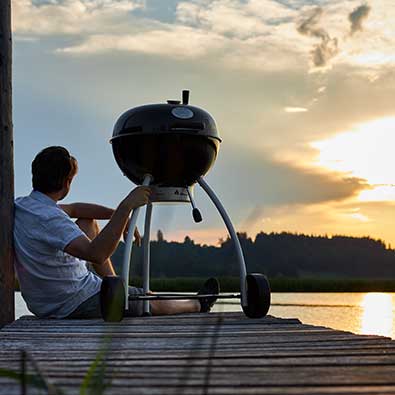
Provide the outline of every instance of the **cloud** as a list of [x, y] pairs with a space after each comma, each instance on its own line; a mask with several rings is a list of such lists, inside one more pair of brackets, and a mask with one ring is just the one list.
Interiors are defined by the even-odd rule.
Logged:
[[104, 31], [118, 31], [126, 29], [128, 25], [129, 13], [144, 6], [141, 0], [55, 0], [50, 2], [40, 3], [33, 2], [33, 0], [13, 0], [13, 31], [19, 35], [49, 36], [89, 34], [93, 32]]
[[336, 172], [298, 166], [293, 163], [288, 163], [273, 159], [270, 153], [263, 151], [257, 152], [254, 148], [232, 147], [228, 146], [226, 151], [222, 151], [220, 160], [216, 165], [220, 174], [233, 174], [227, 180], [221, 179], [221, 185], [228, 185], [230, 192], [240, 207], [240, 201], [250, 201], [273, 205], [304, 204], [343, 200], [353, 196], [357, 196], [359, 192], [369, 187], [364, 180], [356, 177], [348, 177]]
[[285, 107], [284, 110], [285, 112], [290, 113], [296, 113], [307, 112], [308, 110], [307, 108], [299, 107]]
[[371, 8], [368, 4], [363, 4], [353, 10], [349, 15], [348, 18], [351, 24], [350, 29], [350, 35], [353, 35], [355, 32], [364, 30], [363, 29], [362, 24], [365, 19], [367, 19], [368, 16], [370, 12]]
[[199, 1], [194, 3], [182, 1], [178, 4], [176, 14], [177, 20], [182, 23], [202, 29], [211, 31], [240, 39], [246, 39], [263, 35], [269, 35], [276, 30], [274, 25], [283, 23], [288, 19], [296, 15], [296, 11], [291, 8], [272, 0], [251, 0], [244, 2], [237, 0], [217, 0], [215, 1]]
[[153, 30], [146, 32], [129, 35], [122, 35], [98, 34], [92, 35], [81, 44], [56, 50], [60, 53], [83, 54], [88, 54], [106, 52], [113, 50], [174, 57], [180, 59], [192, 59], [206, 55], [214, 51], [220, 50], [224, 45], [224, 38], [213, 33], [209, 33], [202, 31], [196, 31], [188, 27], [170, 27], [166, 30]]
[[[295, 59], [299, 55], [303, 56], [304, 50], [298, 50], [292, 39], [295, 34], [292, 30], [292, 17], [296, 15], [296, 11], [273, 0], [250, 0], [246, 2], [237, 0], [197, 1], [193, 2], [179, 1], [175, 9], [174, 20], [166, 22], [153, 18], [154, 14], [144, 13], [144, 3], [148, 8], [153, 6], [140, 0], [68, 0], [39, 4], [31, 0], [15, 0], [13, 9], [14, 31], [15, 37], [38, 37], [42, 40], [53, 36], [58, 43], [57, 53], [70, 54], [91, 54], [117, 51], [148, 54], [171, 58], [194, 59], [199, 56], [221, 67], [258, 70], [274, 70], [285, 69], [289, 67], [288, 57], [291, 53]], [[137, 16], [136, 9], [141, 11]], [[61, 38], [66, 35], [66, 40]]]
[[[393, 52], [394, 37], [390, 29], [384, 28], [386, 24], [391, 25], [394, 13], [391, 1], [383, 0], [383, 5], [375, 6], [375, 13], [370, 18], [366, 35], [359, 34], [341, 42], [342, 51], [339, 50], [339, 38], [350, 37], [350, 28], [345, 16], [349, 15], [354, 30], [362, 29], [362, 22], [366, 18], [368, 5], [357, 6], [356, 0], [347, 3], [339, 0], [325, 3], [325, 8], [311, 6], [307, 1], [251, 0], [196, 0], [192, 1], [172, 0], [170, 6], [166, 8], [166, 18], [162, 18], [164, 6], [149, 0], [56, 0], [43, 2], [39, 0], [13, 0], [13, 28], [15, 41], [40, 40], [40, 45], [48, 44], [49, 49], [59, 54], [92, 55], [96, 53], [125, 52], [194, 61], [198, 58], [209, 66], [219, 69], [268, 72], [305, 69], [306, 60], [310, 59], [313, 67], [311, 71], [327, 70], [334, 64], [345, 64], [368, 70], [375, 68], [374, 75], [379, 75], [380, 70], [395, 63]], [[325, 14], [325, 28], [320, 24]]]
[[325, 29], [319, 26], [319, 24], [323, 11], [321, 7], [316, 7], [307, 14], [302, 20], [297, 27], [297, 30], [300, 34], [316, 38], [321, 41], [317, 44], [316, 43], [311, 51], [311, 59], [315, 68], [319, 69], [329, 67], [331, 59], [337, 55], [339, 51], [337, 38], [331, 38]]
[[[221, 150], [221, 155], [218, 159], [213, 173], [209, 177], [210, 184], [214, 186], [220, 185], [219, 195], [234, 219], [243, 229], [254, 232], [272, 227], [278, 230], [276, 221], [281, 219], [282, 230], [287, 229], [287, 226], [304, 227], [300, 218], [298, 224], [292, 224], [292, 212], [297, 212], [303, 208], [304, 212], [320, 207], [336, 206], [353, 199], [363, 190], [370, 187], [361, 179], [348, 177], [336, 172], [328, 172], [306, 167], [298, 166], [294, 163], [288, 163], [273, 159], [271, 153], [267, 151], [258, 151], [251, 147], [233, 146], [228, 145], [225, 149]], [[323, 211], [314, 219], [322, 218]], [[232, 177], [226, 177], [225, 174], [232, 174]]]
[[345, 216], [347, 216], [358, 221], [363, 222], [368, 222], [371, 220], [367, 216], [360, 213], [346, 213]]

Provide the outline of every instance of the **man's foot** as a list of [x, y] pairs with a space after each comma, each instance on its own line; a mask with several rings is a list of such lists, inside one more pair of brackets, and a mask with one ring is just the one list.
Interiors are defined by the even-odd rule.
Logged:
[[203, 285], [199, 291], [198, 291], [197, 295], [214, 295], [212, 296], [208, 296], [204, 298], [200, 299], [199, 299], [201, 307], [200, 312], [205, 313], [205, 312], [209, 312], [216, 301], [217, 300], [217, 296], [220, 292], [220, 288], [218, 280], [215, 278], [209, 278]]

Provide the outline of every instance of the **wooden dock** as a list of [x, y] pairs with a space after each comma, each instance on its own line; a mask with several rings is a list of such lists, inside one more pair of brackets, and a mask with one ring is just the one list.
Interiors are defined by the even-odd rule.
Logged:
[[[279, 319], [268, 316], [263, 319], [247, 319], [240, 313], [212, 313], [175, 316], [126, 319], [118, 324], [110, 324], [97, 320], [41, 320], [25, 317], [0, 330], [0, 367], [20, 369], [19, 349], [27, 350], [49, 381], [60, 387], [68, 394], [78, 394], [80, 385], [90, 365], [107, 338], [108, 350], [106, 362], [112, 381], [105, 394], [176, 394], [180, 395], [217, 394], [395, 394], [395, 342], [386, 337], [358, 335], [326, 328], [300, 324], [298, 319]], [[10, 379], [0, 378], [0, 394], [8, 395], [21, 394], [20, 386]], [[27, 394], [37, 394], [28, 388]]]

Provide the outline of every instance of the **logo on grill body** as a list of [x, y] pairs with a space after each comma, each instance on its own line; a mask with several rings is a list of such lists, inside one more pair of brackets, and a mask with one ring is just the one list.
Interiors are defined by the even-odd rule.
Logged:
[[193, 117], [194, 115], [193, 111], [188, 108], [182, 107], [176, 107], [172, 109], [172, 115], [180, 119], [189, 119]]

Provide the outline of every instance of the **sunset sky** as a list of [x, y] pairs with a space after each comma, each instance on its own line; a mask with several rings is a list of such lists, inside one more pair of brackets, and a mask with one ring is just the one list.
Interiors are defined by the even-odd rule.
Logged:
[[[203, 107], [215, 117], [223, 141], [216, 164], [206, 178], [218, 193], [238, 229], [253, 236], [260, 231], [289, 231], [313, 234], [342, 234], [375, 237], [395, 245], [395, 14], [395, 3], [391, 0], [352, 1], [268, 0], [13, 0], [14, 64], [14, 103], [16, 196], [30, 193], [30, 163], [37, 152], [47, 145], [64, 145], [79, 160], [80, 170], [67, 201], [87, 201], [116, 206], [133, 186], [121, 173], [114, 161], [109, 140], [115, 120], [124, 110], [141, 104], [163, 102], [168, 99], [178, 99], [182, 89], [191, 89], [191, 104]], [[205, 221], [194, 225], [189, 206], [162, 206], [154, 209], [153, 234], [160, 227], [167, 239], [182, 240], [187, 234], [198, 242], [214, 244], [227, 234], [221, 220], [204, 194], [196, 187], [196, 200]]]

